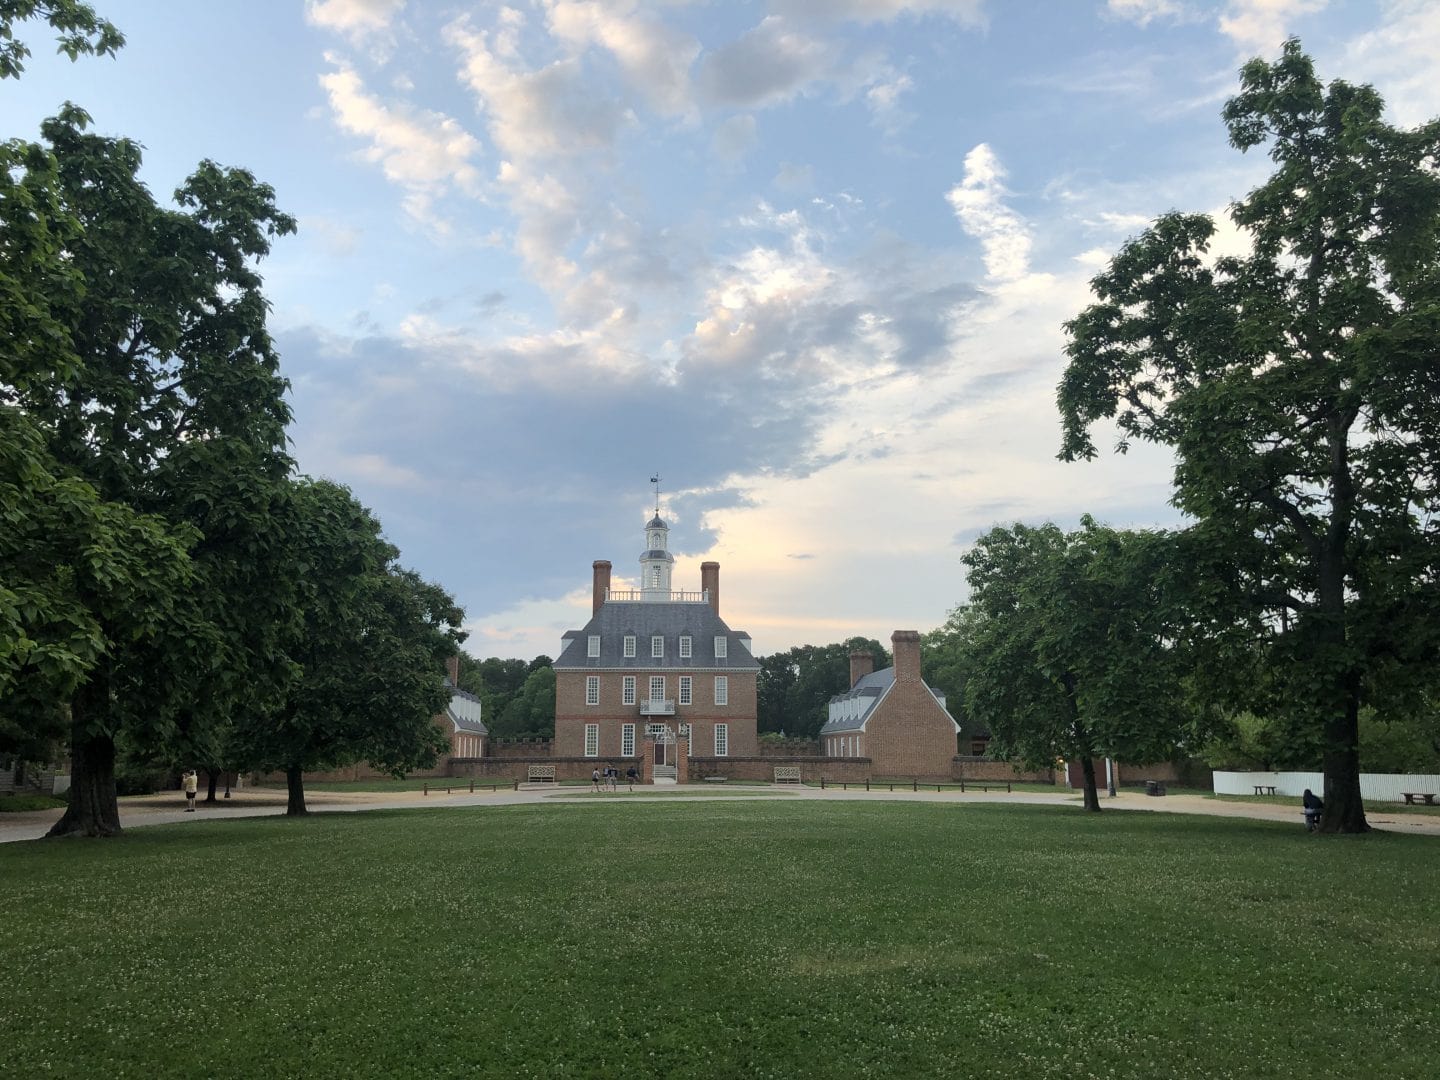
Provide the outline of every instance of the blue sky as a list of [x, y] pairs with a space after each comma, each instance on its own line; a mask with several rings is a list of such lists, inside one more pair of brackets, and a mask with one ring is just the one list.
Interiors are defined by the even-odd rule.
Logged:
[[[591, 561], [610, 558], [620, 579], [636, 574], [653, 473], [661, 473], [680, 588], [697, 588], [701, 560], [720, 561], [724, 616], [753, 635], [757, 652], [935, 626], [966, 594], [960, 555], [992, 524], [1096, 517], [1118, 525], [1172, 525], [1167, 455], [1150, 447], [1084, 464], [1059, 464], [1054, 390], [1063, 366], [1063, 322], [1087, 303], [1087, 281], [1128, 236], [1168, 209], [1221, 212], [1265, 175], [1265, 158], [1230, 151], [1218, 115], [1242, 62], [1298, 34], [1326, 77], [1375, 83], [1404, 125], [1439, 114], [1440, 5], [1419, 0], [1015, 0], [616, 0], [454, 4], [425, 0], [212, 0], [199, 4], [96, 0], [130, 42], [115, 61], [53, 59], [43, 33], [27, 32], [35, 56], [21, 82], [0, 87], [5, 136], [29, 135], [65, 99], [89, 109], [100, 130], [143, 142], [150, 186], [167, 194], [201, 158], [252, 169], [301, 225], [262, 266], [295, 410], [294, 447], [302, 471], [343, 481], [377, 512], [409, 565], [449, 588], [466, 608], [476, 656], [556, 654], [561, 633], [588, 617]], [[1224, 227], [1218, 248], [1241, 242]]]

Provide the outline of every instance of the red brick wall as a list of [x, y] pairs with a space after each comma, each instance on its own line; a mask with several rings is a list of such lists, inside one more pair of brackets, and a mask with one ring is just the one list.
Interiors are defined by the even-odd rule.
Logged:
[[[714, 672], [693, 672], [693, 704], [688, 706], [677, 704], [675, 717], [642, 717], [638, 703], [648, 697], [650, 676], [663, 675], [666, 680], [666, 698], [678, 701], [678, 673], [673, 670], [638, 670], [628, 672], [605, 671], [597, 673], [600, 680], [600, 705], [585, 705], [586, 671], [557, 672], [554, 753], [564, 756], [584, 756], [584, 724], [600, 724], [600, 754], [620, 754], [623, 723], [637, 724], [637, 740], [642, 737], [647, 722], [691, 723], [694, 745], [702, 751], [713, 752], [715, 723], [728, 723], [730, 755], [758, 755], [756, 674], [752, 672], [727, 672], [729, 705], [714, 705]], [[636, 677], [637, 705], [623, 705], [623, 677], [626, 673]]]

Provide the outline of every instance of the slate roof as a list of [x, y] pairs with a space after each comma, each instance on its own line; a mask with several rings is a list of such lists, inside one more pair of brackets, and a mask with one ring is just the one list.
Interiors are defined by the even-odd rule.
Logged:
[[447, 706], [446, 715], [456, 731], [483, 735], [487, 735], [488, 731], [481, 718], [481, 702], [479, 697], [471, 693], [451, 686], [451, 703]]
[[[893, 666], [863, 676], [849, 691], [830, 698], [830, 704], [859, 700], [860, 704], [854, 715], [828, 720], [819, 731], [820, 735], [860, 731], [894, 683], [895, 679]], [[922, 682], [944, 712], [949, 714], [942, 696]], [[950, 722], [955, 723], [953, 715]]]
[[[607, 670], [690, 670], [758, 672], [760, 665], [751, 655], [748, 635], [730, 629], [708, 603], [623, 601], [609, 600], [582, 629], [565, 633], [561, 651], [553, 666], [556, 671]], [[651, 637], [656, 634], [665, 638], [663, 658], [651, 656]], [[679, 654], [679, 639], [683, 634], [692, 637], [692, 655], [684, 659]], [[714, 657], [714, 638], [722, 636], [727, 640], [727, 657]], [[588, 657], [588, 638], [593, 635], [600, 636], [600, 656]], [[624, 637], [629, 635], [636, 637], [636, 656], [624, 657]]]

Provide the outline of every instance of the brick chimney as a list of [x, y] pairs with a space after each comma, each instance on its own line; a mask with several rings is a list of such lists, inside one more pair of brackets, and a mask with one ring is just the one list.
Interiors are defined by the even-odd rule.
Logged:
[[701, 564], [701, 588], [708, 593], [709, 603], [715, 613], [719, 616], [719, 575], [720, 563], [712, 561], [708, 561]]
[[869, 651], [856, 650], [849, 653], [850, 675], [850, 685], [852, 689], [861, 678], [873, 672], [874, 668], [874, 657]]
[[592, 615], [598, 612], [605, 601], [610, 586], [612, 563], [607, 560], [596, 560], [593, 564], [593, 582]]
[[458, 688], [458, 683], [460, 667], [460, 658], [458, 653], [447, 658], [446, 664], [448, 677], [452, 687]]
[[896, 682], [921, 681], [920, 633], [912, 630], [898, 630], [893, 633], [891, 638], [895, 677]]

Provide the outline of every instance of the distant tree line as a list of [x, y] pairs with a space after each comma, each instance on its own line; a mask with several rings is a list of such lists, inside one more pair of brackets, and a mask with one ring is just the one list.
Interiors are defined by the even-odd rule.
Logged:
[[552, 659], [543, 654], [529, 661], [491, 657], [482, 661], [461, 653], [459, 682], [461, 689], [477, 695], [482, 703], [482, 717], [491, 738], [551, 738], [554, 733], [556, 679]]

